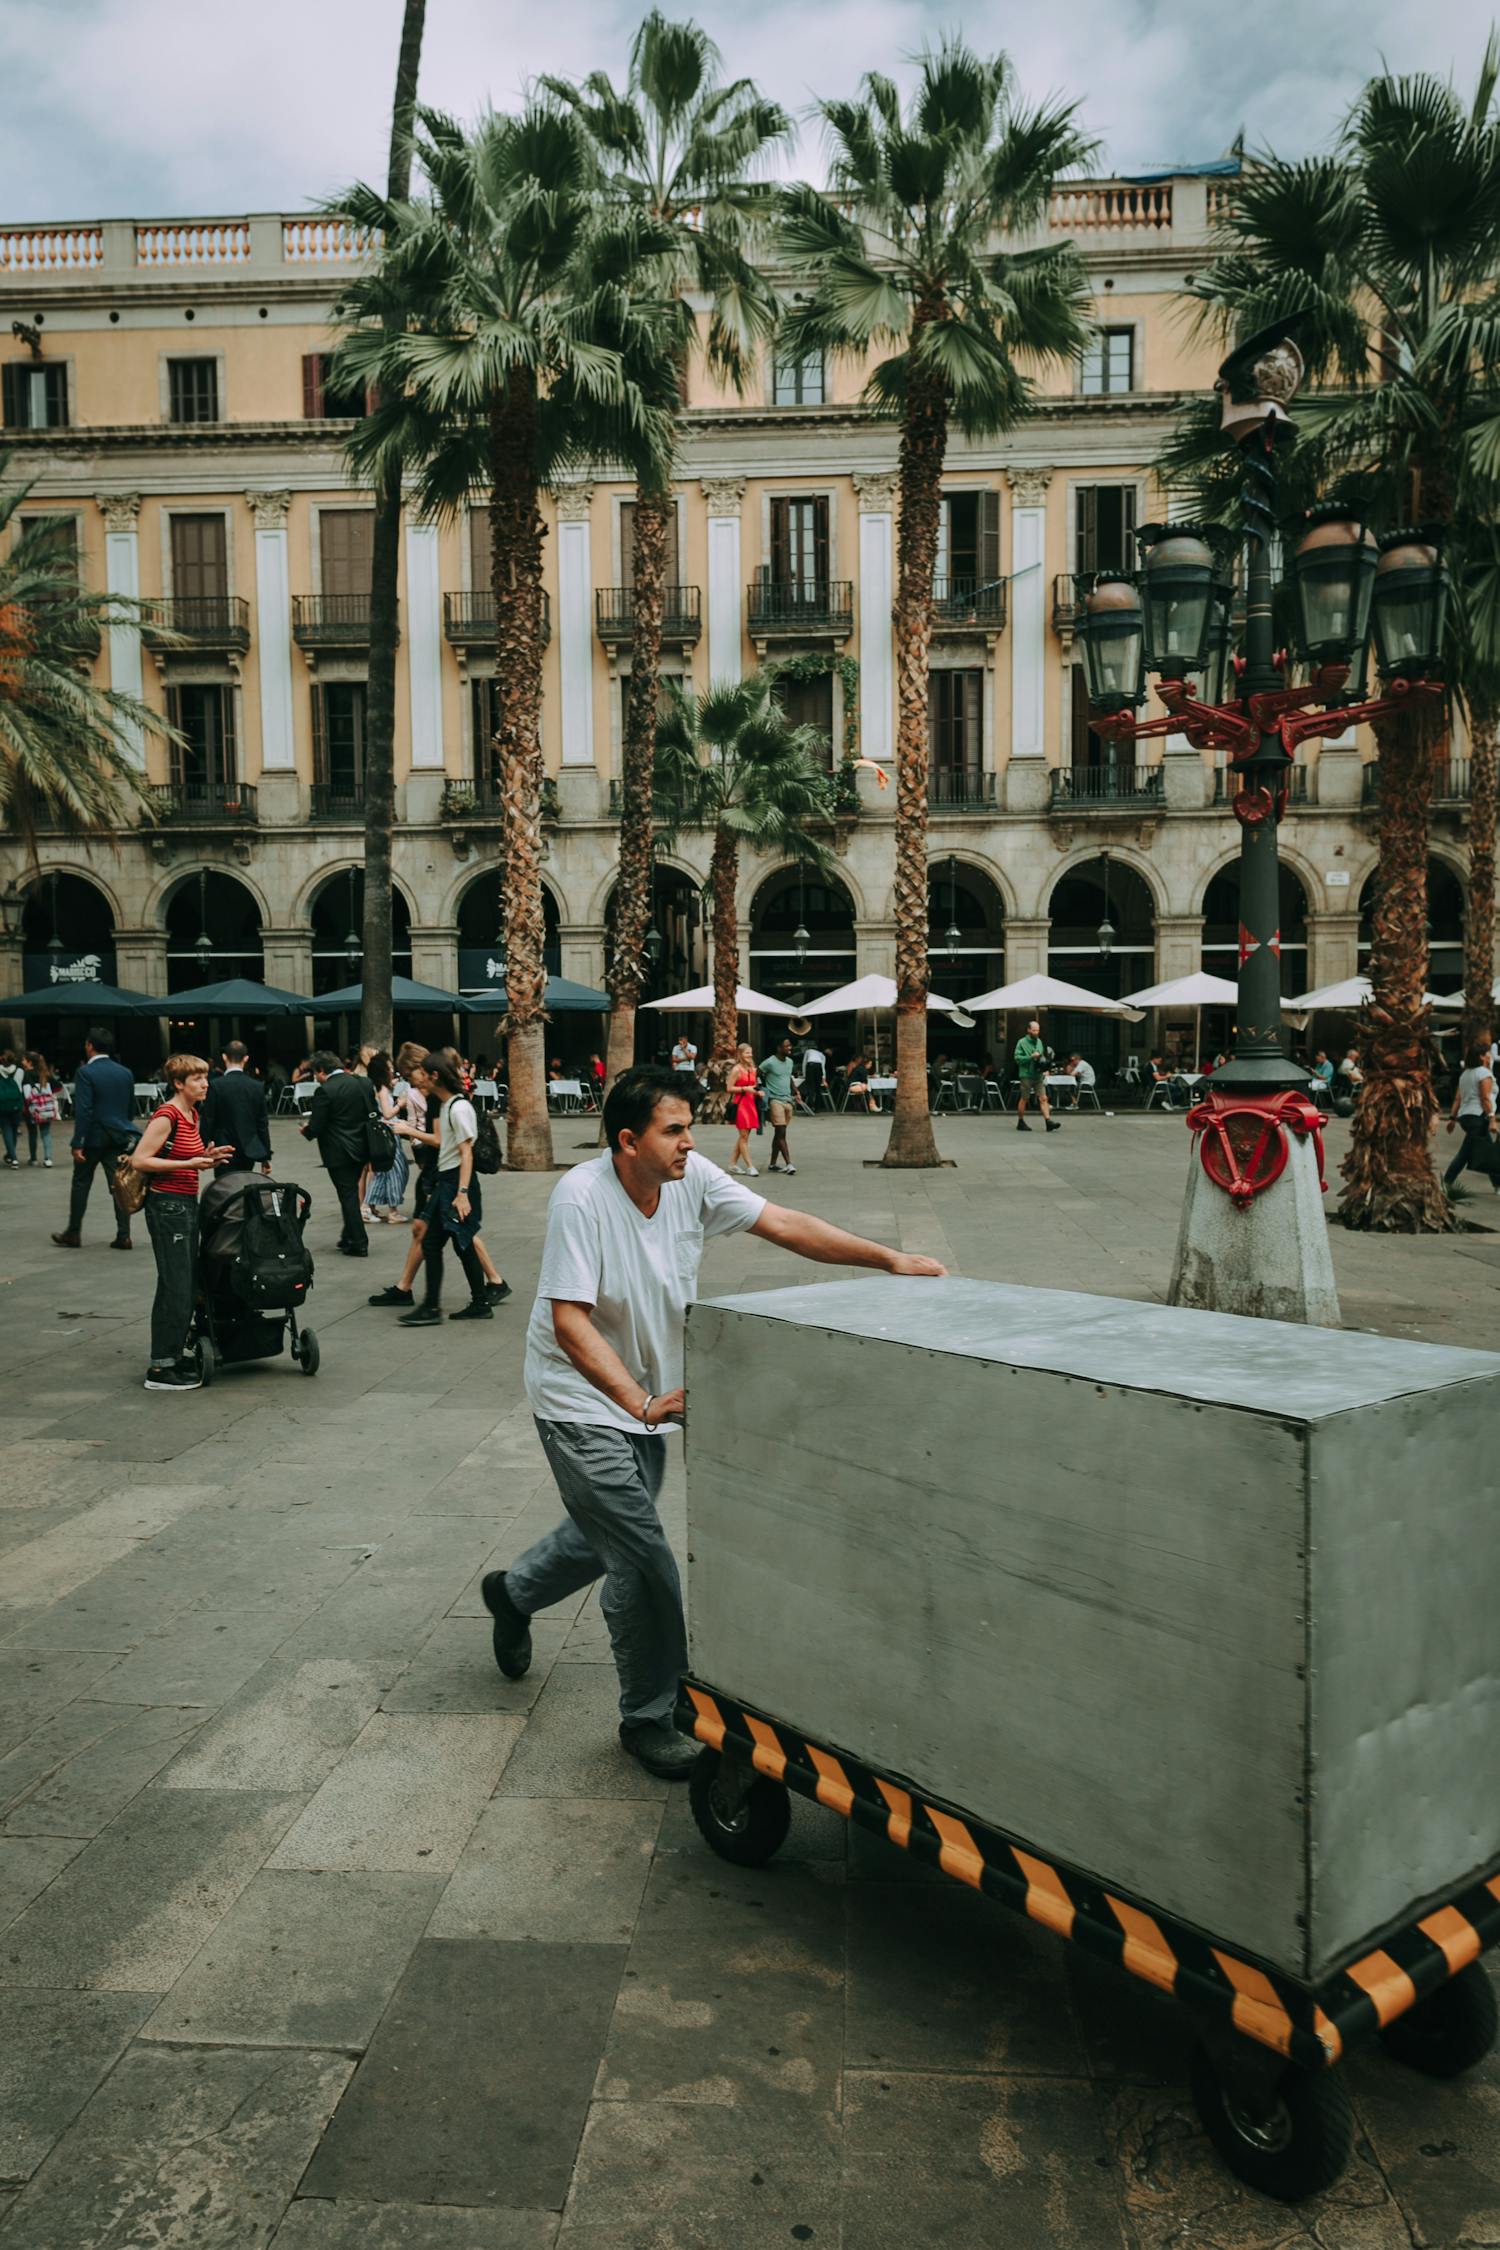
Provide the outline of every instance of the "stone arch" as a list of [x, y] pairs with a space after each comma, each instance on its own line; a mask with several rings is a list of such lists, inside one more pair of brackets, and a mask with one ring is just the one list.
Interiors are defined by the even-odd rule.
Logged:
[[[457, 926], [460, 989], [476, 989], [491, 981], [489, 965], [499, 938], [503, 903], [503, 880], [499, 866], [493, 863], [471, 870], [450, 901], [446, 918]], [[560, 940], [561, 902], [555, 885], [543, 876], [541, 883], [544, 911], [544, 961], [549, 974], [560, 974]], [[484, 962], [470, 956], [486, 955]]]
[[[658, 854], [655, 864], [647, 936], [654, 932], [658, 943], [647, 950], [646, 973], [640, 996], [642, 1003], [659, 1000], [673, 993], [707, 984], [711, 976], [709, 918], [702, 901], [702, 885], [696, 873]], [[619, 883], [613, 881], [602, 904], [604, 976], [608, 979], [614, 950], [614, 912]]]
[[223, 876], [237, 883], [253, 900], [262, 929], [273, 921], [267, 898], [259, 883], [237, 864], [219, 863], [206, 860], [189, 869], [179, 868], [165, 872], [154, 885], [148, 897], [146, 912], [147, 920], [158, 929], [165, 929], [168, 905], [182, 893], [196, 883], [201, 869], [211, 876]]
[[89, 865], [65, 860], [49, 861], [47, 867], [31, 877], [22, 876], [20, 886], [26, 903], [23, 907], [23, 920], [34, 897], [44, 898], [50, 881], [55, 875], [59, 880], [66, 878], [86, 885], [100, 895], [107, 909], [112, 930], [117, 931], [127, 921], [114, 888]]
[[[343, 939], [362, 934], [364, 866], [351, 860], [327, 869], [305, 889], [302, 916], [311, 938], [312, 992], [315, 998], [360, 980], [361, 955], [347, 951]], [[393, 974], [410, 977], [412, 973], [411, 932], [411, 903], [403, 886], [393, 882]]]
[[[346, 881], [351, 872], [363, 878], [364, 860], [362, 852], [325, 861], [303, 880], [290, 909], [289, 920], [292, 927], [306, 927], [310, 924], [314, 902], [337, 877]], [[393, 893], [401, 899], [410, 923], [417, 919], [412, 893], [404, 881], [393, 876], [392, 883]]]
[[1140, 878], [1150, 895], [1154, 920], [1174, 910], [1160, 871], [1149, 855], [1135, 847], [1120, 849], [1106, 837], [1102, 839], [1085, 839], [1060, 858], [1043, 864], [1039, 888], [1032, 911], [1035, 918], [1045, 920], [1049, 918], [1050, 899], [1058, 884], [1078, 869], [1107, 856], [1112, 867], [1119, 867]]
[[[737, 904], [741, 921], [747, 924], [768, 886], [790, 875], [795, 876], [801, 863], [792, 855], [783, 855], [772, 861], [753, 860], [748, 863], [742, 854]], [[844, 860], [839, 858], [834, 870], [834, 879], [847, 895], [856, 924], [866, 919], [867, 909], [861, 886]], [[813, 870], [806, 866], [807, 879], [812, 880]]]
[[[167, 992], [189, 995], [195, 986], [235, 977], [261, 981], [264, 967], [263, 941], [264, 911], [254, 888], [222, 868], [203, 866], [181, 878], [162, 895], [160, 913], [166, 940]], [[208, 950], [200, 943], [206, 936]]]
[[[1466, 868], [1457, 852], [1428, 848], [1429, 961], [1428, 980], [1430, 988], [1443, 994], [1463, 989], [1464, 927], [1468, 888]], [[1375, 887], [1381, 870], [1378, 857], [1366, 871], [1357, 893], [1359, 919], [1358, 969], [1368, 975], [1373, 937], [1372, 921]]]
[[[853, 884], [846, 881], [841, 867], [829, 877], [791, 861], [762, 873], [741, 920], [741, 980], [794, 1008], [798, 1002], [852, 981], [857, 974], [856, 931], [860, 910]], [[791, 943], [800, 916], [811, 938], [805, 960], [799, 962]]]

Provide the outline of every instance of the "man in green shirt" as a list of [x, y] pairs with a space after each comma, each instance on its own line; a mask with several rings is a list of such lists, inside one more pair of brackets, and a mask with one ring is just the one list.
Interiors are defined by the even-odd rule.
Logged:
[[792, 1175], [796, 1169], [791, 1161], [787, 1135], [794, 1109], [793, 1050], [791, 1038], [783, 1038], [773, 1054], [761, 1061], [760, 1074], [768, 1096], [768, 1117], [773, 1129], [773, 1137], [769, 1170]]
[[1045, 1082], [1048, 1058], [1048, 1051], [1042, 1038], [1039, 1018], [1032, 1018], [1028, 1023], [1026, 1033], [1015, 1044], [1014, 1061], [1019, 1082], [1017, 1109], [1017, 1131], [1029, 1132], [1031, 1128], [1026, 1122], [1025, 1113], [1028, 1100], [1036, 1100], [1048, 1133], [1060, 1129], [1058, 1122], [1052, 1118]]

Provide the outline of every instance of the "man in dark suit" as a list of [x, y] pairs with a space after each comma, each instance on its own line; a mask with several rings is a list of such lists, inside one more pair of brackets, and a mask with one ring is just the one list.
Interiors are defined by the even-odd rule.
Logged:
[[231, 1147], [234, 1153], [222, 1169], [247, 1170], [258, 1164], [267, 1175], [271, 1168], [271, 1148], [265, 1087], [246, 1070], [247, 1050], [243, 1042], [231, 1040], [222, 1052], [224, 1073], [212, 1079], [200, 1116], [200, 1128], [206, 1145], [220, 1144]]
[[339, 1246], [346, 1255], [368, 1256], [368, 1242], [360, 1207], [358, 1182], [368, 1158], [367, 1120], [379, 1114], [374, 1088], [368, 1078], [348, 1072], [333, 1052], [318, 1052], [312, 1066], [319, 1085], [301, 1133], [318, 1144], [324, 1164], [339, 1201], [343, 1223]]
[[[72, 1176], [68, 1222], [64, 1231], [51, 1237], [59, 1247], [81, 1247], [81, 1227], [96, 1169], [104, 1168], [107, 1189], [117, 1156], [137, 1139], [139, 1131], [134, 1115], [134, 1082], [130, 1070], [114, 1058], [114, 1039], [107, 1030], [94, 1028], [85, 1036], [85, 1061], [76, 1074], [73, 1093]], [[114, 1205], [116, 1228], [112, 1248], [131, 1249], [130, 1215]]]

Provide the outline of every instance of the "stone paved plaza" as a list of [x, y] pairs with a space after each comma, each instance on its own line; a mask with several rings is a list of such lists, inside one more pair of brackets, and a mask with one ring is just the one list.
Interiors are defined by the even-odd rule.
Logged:
[[[486, 1233], [518, 1294], [489, 1326], [406, 1332], [364, 1300], [397, 1270], [406, 1233], [379, 1229], [366, 1264], [332, 1255], [337, 1213], [321, 1176], [288, 1130], [282, 1173], [314, 1188], [322, 1372], [308, 1382], [285, 1360], [225, 1374], [212, 1390], [174, 1399], [141, 1390], [153, 1265], [140, 1223], [132, 1256], [112, 1255], [98, 1189], [82, 1252], [55, 1252], [67, 1170], [0, 1177], [0, 2170], [10, 2250], [738, 2250], [809, 2242], [821, 2250], [1168, 2250], [1453, 2250], [1500, 2242], [1500, 2066], [1444, 2087], [1366, 2053], [1351, 2066], [1360, 2128], [1348, 2174], [1334, 2194], [1293, 2212], [1242, 2192], [1209, 2154], [1186, 2098], [1186, 2023], [1164, 1999], [815, 1808], [797, 1806], [791, 1842], [768, 1870], [739, 1874], [700, 1845], [684, 1799], [618, 1753], [609, 1649], [593, 1598], [544, 1619], [530, 1678], [512, 1686], [495, 1672], [477, 1584], [556, 1516], [519, 1375], [549, 1179], [496, 1180]], [[1142, 1298], [1164, 1291], [1188, 1149], [1178, 1119], [1078, 1119], [1050, 1141], [990, 1118], [942, 1123], [957, 1169], [907, 1176], [863, 1169], [885, 1137], [875, 1122], [830, 1120], [794, 1133], [800, 1173], [773, 1193], [981, 1276]], [[1500, 1345], [1500, 1232], [1413, 1243], [1334, 1235], [1349, 1324], [1464, 1345]], [[806, 1277], [771, 1248], [744, 1238], [709, 1246], [704, 1294]], [[680, 1530], [683, 1481], [675, 1461], [665, 1501]], [[583, 1129], [558, 1126], [558, 1157], [575, 1157]]]

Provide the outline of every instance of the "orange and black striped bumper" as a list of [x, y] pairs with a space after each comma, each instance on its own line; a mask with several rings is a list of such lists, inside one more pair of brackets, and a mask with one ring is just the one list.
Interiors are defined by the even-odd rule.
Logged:
[[1387, 2025], [1500, 1939], [1500, 1874], [1473, 1882], [1314, 1989], [1237, 1957], [1201, 1934], [1136, 1901], [1117, 1896], [1088, 1875], [1032, 1854], [1022, 1844], [919, 1792], [689, 1679], [681, 1684], [676, 1725], [713, 1749], [739, 1752], [761, 1773], [932, 1861], [948, 1873], [1196, 2008], [1225, 2015], [1245, 2035], [1307, 2068], [1335, 2064], [1352, 2044]]

